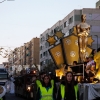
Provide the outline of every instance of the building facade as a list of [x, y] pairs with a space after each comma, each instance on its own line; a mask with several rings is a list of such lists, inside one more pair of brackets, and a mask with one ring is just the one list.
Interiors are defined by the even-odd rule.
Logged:
[[100, 10], [100, 0], [97, 2], [96, 3], [96, 8], [99, 8]]
[[39, 61], [40, 63], [39, 59], [39, 55], [40, 47], [39, 48], [40, 42], [39, 44], [40, 38], [36, 38], [38, 37], [34, 38], [28, 42], [26, 43], [24, 43], [24, 45], [20, 47], [15, 48], [13, 51], [11, 51], [8, 57], [8, 60], [10, 64], [10, 66], [16, 65], [17, 66], [21, 65], [22, 66], [28, 65], [29, 67], [33, 67], [31, 66], [37, 64], [35, 65], [39, 65]]
[[[48, 51], [48, 49], [52, 48], [52, 46], [49, 46], [48, 42], [46, 40], [48, 39], [48, 35], [52, 36], [53, 34], [54, 36], [55, 30], [61, 30], [62, 32], [62, 33], [66, 34], [63, 36], [67, 36], [71, 34], [72, 34], [73, 28], [75, 26], [80, 23], [81, 19], [81, 15], [84, 14], [86, 14], [87, 19], [86, 22], [91, 25], [90, 36], [91, 34], [94, 40], [95, 40], [93, 44], [92, 43], [92, 48], [96, 49], [100, 46], [99, 42], [100, 44], [100, 38], [99, 40], [100, 36], [100, 9], [96, 8], [85, 8], [77, 10], [76, 9], [74, 10], [70, 13], [63, 19], [59, 21], [50, 28], [48, 29], [40, 35], [40, 60], [41, 70], [45, 68], [44, 67], [48, 65], [52, 60], [52, 59]], [[59, 43], [59, 39], [58, 42], [56, 43]]]

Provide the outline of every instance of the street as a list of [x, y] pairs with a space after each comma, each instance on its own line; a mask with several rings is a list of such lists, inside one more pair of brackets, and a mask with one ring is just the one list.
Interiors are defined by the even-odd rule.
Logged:
[[6, 95], [6, 99], [4, 100], [26, 100], [20, 97], [17, 97], [13, 94], [7, 93]]

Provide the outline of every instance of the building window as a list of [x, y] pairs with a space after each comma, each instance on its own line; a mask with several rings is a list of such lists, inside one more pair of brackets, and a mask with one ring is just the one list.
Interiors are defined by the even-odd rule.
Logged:
[[42, 54], [41, 53], [40, 58], [42, 58]]
[[90, 25], [90, 31], [92, 31], [92, 25]]
[[45, 37], [43, 35], [42, 40], [43, 41], [45, 41]]
[[48, 39], [48, 33], [46, 33], [46, 39]]
[[65, 36], [68, 36], [69, 35], [69, 31], [68, 30], [65, 34]]
[[42, 46], [41, 45], [40, 50], [42, 50]]
[[50, 33], [51, 36], [54, 35], [54, 31], [52, 29]]
[[43, 52], [43, 56], [45, 56], [45, 52]]
[[58, 26], [54, 29], [54, 33], [56, 33], [57, 32], [59, 27]]
[[81, 15], [74, 15], [74, 20], [77, 21], [81, 21]]
[[48, 61], [48, 64], [52, 64], [50, 63], [52, 62], [50, 58]]
[[42, 43], [42, 38], [40, 40]]
[[48, 56], [48, 51], [47, 52], [46, 50], [45, 55]]
[[92, 17], [92, 13], [89, 13], [89, 17]]
[[59, 31], [62, 31], [63, 30], [63, 26], [62, 24], [59, 28]]
[[69, 24], [71, 24], [73, 21], [73, 15], [69, 20]]
[[45, 44], [46, 49], [48, 46], [49, 48], [49, 43], [47, 41]]
[[48, 59], [46, 59], [46, 64], [48, 64]]
[[30, 56], [30, 52], [26, 54], [26, 56]]
[[42, 66], [42, 62], [40, 62], [41, 67]]
[[64, 29], [66, 26], [66, 22], [64, 22]]
[[73, 28], [69, 29], [69, 33], [70, 35], [73, 31]]
[[64, 23], [64, 28], [68, 26], [68, 21], [67, 21], [65, 22]]
[[27, 50], [30, 48], [26, 47], [26, 51]]
[[62, 31], [63, 27], [63, 25], [59, 26], [58, 26], [54, 29], [54, 33], [56, 33], [56, 31]]

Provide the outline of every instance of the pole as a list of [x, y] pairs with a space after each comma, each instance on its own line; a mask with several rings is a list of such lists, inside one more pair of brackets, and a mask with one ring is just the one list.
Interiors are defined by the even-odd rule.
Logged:
[[97, 50], [98, 48], [98, 35], [93, 35], [97, 37]]

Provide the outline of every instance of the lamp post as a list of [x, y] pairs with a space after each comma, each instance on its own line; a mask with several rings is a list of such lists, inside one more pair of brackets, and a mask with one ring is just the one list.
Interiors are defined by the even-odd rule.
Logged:
[[98, 35], [94, 35], [97, 39], [97, 50], [98, 48]]

